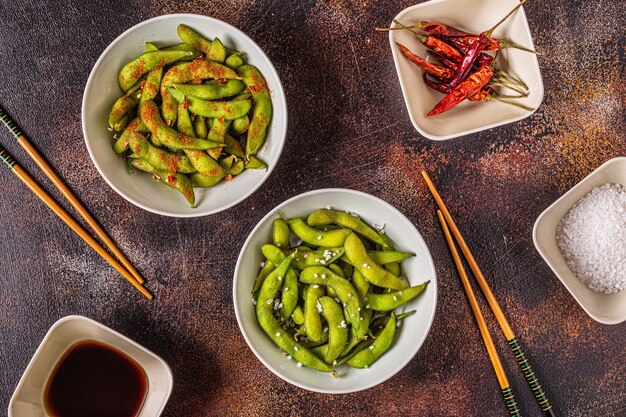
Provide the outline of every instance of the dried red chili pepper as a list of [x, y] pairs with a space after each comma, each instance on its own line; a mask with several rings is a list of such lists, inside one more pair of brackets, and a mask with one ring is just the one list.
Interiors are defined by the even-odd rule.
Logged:
[[464, 81], [452, 89], [453, 90], [427, 113], [427, 116], [433, 116], [446, 111], [457, 105], [467, 98], [479, 92], [489, 81], [494, 74], [494, 70], [488, 66], [483, 66], [477, 71], [473, 73]]
[[464, 36], [472, 34], [448, 25], [443, 24], [435, 22], [427, 21], [420, 21], [413, 25], [407, 26], [403, 25], [395, 19], [394, 22], [400, 26], [400, 28], [396, 27], [392, 28], [375, 28], [379, 31], [384, 31], [404, 29], [412, 29], [421, 30], [431, 35], [456, 36]]
[[449, 59], [456, 63], [460, 63], [463, 59], [463, 55], [454, 47], [445, 42], [438, 38], [432, 36], [420, 35], [415, 34], [416, 38], [423, 44], [428, 48]]
[[454, 73], [454, 76], [450, 82], [450, 84], [453, 88], [460, 84], [468, 75], [478, 57], [489, 41], [489, 39], [485, 35], [481, 33], [476, 42], [474, 42], [463, 58], [462, 62], [457, 67]]
[[424, 73], [423, 78], [426, 85], [435, 90], [441, 93], [445, 94], [449, 94], [452, 90], [452, 89], [449, 84], [436, 82], [431, 80], [426, 76], [428, 75]]
[[404, 55], [412, 62], [422, 68], [430, 74], [439, 78], [446, 79], [454, 77], [454, 72], [450, 69], [443, 66], [430, 63], [425, 60], [417, 55], [413, 54], [410, 50], [401, 44], [400, 43], [396, 43], [399, 48]]
[[438, 53], [431, 50], [427, 50], [428, 54], [434, 57], [446, 67], [454, 70], [457, 66], [457, 63], [446, 57]]

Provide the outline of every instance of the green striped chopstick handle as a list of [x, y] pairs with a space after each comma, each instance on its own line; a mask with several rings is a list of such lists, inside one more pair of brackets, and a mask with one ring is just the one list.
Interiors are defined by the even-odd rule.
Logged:
[[501, 392], [503, 396], [508, 413], [509, 416], [514, 417], [521, 417], [520, 411], [510, 386], [503, 388], [501, 388]]
[[0, 106], [0, 123], [9, 130], [15, 139], [18, 140], [23, 136], [23, 133], [18, 126], [10, 117], [4, 109]]
[[523, 351], [522, 347], [515, 337], [508, 340], [509, 345], [524, 376], [542, 410], [546, 416], [556, 416], [549, 401], [536, 375]]
[[0, 161], [6, 165], [11, 171], [14, 169], [17, 164], [17, 163], [13, 157], [0, 145]]

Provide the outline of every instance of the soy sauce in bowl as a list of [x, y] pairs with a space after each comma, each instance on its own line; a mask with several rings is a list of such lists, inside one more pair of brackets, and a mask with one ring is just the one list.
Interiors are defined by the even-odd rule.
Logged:
[[147, 393], [148, 383], [145, 371], [131, 358], [110, 346], [94, 340], [84, 340], [71, 346], [58, 363], [48, 381], [44, 395], [46, 411], [53, 417], [134, 417], [138, 415]]

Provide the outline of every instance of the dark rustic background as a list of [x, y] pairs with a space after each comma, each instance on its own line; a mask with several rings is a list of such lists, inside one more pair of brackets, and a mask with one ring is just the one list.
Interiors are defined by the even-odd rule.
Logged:
[[[542, 380], [560, 416], [626, 416], [625, 325], [605, 326], [590, 320], [534, 250], [530, 231], [537, 216], [553, 201], [607, 159], [626, 154], [624, 123], [624, 2], [612, 1], [530, 0], [525, 8], [539, 57], [546, 93], [543, 105], [533, 116], [514, 124], [446, 142], [432, 142], [417, 135], [408, 118], [390, 54], [387, 35], [374, 32], [373, 27], [386, 24], [412, 1], [144, 1], [85, 2], [78, 1], [0, 0], [0, 104], [4, 106], [148, 280], [157, 300], [146, 302], [9, 173], [3, 170], [0, 220], [0, 410], [5, 410], [20, 376], [49, 326], [64, 315], [83, 313], [131, 337], [163, 357], [172, 367], [176, 381], [166, 416], [246, 415], [493, 416], [505, 414], [492, 370], [436, 220], [433, 203], [418, 173], [428, 169], [449, 205]], [[239, 249], [256, 222], [275, 205], [301, 192], [323, 187], [344, 187], [365, 191], [392, 203], [415, 223], [431, 249], [439, 275], [440, 295], [436, 318], [426, 343], [406, 368], [388, 382], [365, 392], [335, 396], [315, 394], [293, 387], [273, 375], [255, 358], [239, 332], [231, 302], [232, 276]], [[129, 204], [108, 187], [89, 160], [82, 136], [80, 110], [83, 88], [93, 64], [105, 47], [126, 29], [150, 17], [177, 12], [192, 12], [220, 18], [249, 34], [269, 54], [283, 82], [289, 105], [289, 135], [278, 168], [255, 194], [234, 208], [209, 217], [178, 220], [151, 214]], [[507, 348], [490, 312], [487, 317], [524, 415], [541, 415]], [[50, 189], [43, 176], [4, 131], [0, 139], [26, 169]]]

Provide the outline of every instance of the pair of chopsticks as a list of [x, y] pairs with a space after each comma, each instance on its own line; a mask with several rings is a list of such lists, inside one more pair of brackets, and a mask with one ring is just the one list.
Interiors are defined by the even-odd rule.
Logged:
[[427, 173], [422, 171], [422, 175], [439, 208], [437, 212], [442, 228], [464, 288], [494, 369], [510, 416], [521, 416], [503, 367], [471, 286], [452, 236], [460, 248], [490, 307], [515, 357], [517, 362], [541, 409], [545, 415], [554, 417], [555, 413], [530, 364], [522, 348], [471, 252], [439, 194]]
[[112, 256], [59, 205], [52, 198], [47, 192], [40, 187], [37, 183], [24, 169], [20, 167], [10, 154], [0, 145], [0, 160], [40, 199], [80, 237], [148, 299], [154, 297], [143, 285], [143, 279], [113, 242], [102, 228], [58, 176], [51, 167], [27, 139], [16, 124], [9, 116], [4, 109], [0, 106], [0, 123], [6, 127], [19, 144], [78, 213], [95, 233], [105, 244], [115, 257]]

